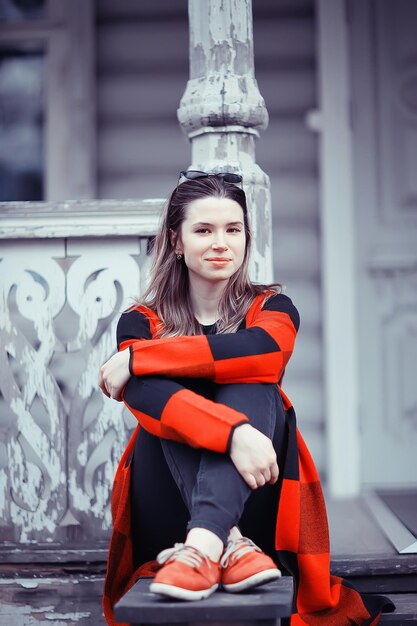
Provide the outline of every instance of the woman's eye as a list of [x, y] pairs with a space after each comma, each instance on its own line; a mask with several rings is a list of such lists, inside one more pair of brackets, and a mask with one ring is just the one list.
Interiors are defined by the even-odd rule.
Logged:
[[[197, 233], [202, 233], [209, 232], [209, 229], [207, 228], [201, 228], [195, 231]], [[241, 232], [241, 230], [239, 228], [235, 227], [230, 227], [228, 230], [228, 232], [232, 231], [233, 232]]]

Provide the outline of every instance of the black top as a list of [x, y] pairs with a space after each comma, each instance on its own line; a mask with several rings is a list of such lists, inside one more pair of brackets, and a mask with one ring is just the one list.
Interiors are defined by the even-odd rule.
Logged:
[[207, 335], [210, 334], [215, 334], [216, 332], [216, 326], [217, 322], [208, 325], [200, 324], [202, 328], [203, 332], [203, 334]]

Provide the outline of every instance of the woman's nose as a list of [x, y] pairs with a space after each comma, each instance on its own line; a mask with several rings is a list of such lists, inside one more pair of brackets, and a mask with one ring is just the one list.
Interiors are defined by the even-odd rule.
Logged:
[[214, 242], [213, 241], [212, 247], [217, 248], [226, 248], [228, 247], [223, 235], [217, 235]]
[[215, 249], [227, 249], [228, 247], [226, 243], [218, 241], [219, 242], [213, 243], [212, 247]]

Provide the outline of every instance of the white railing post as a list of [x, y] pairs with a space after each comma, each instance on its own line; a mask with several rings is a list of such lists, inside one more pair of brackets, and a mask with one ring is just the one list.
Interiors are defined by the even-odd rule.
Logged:
[[256, 281], [272, 281], [271, 222], [270, 179], [255, 162], [255, 140], [259, 135], [259, 130], [267, 128], [268, 114], [254, 75], [252, 12], [252, 0], [189, 0], [190, 54], [190, 77], [178, 111], [178, 118], [192, 145], [192, 163], [189, 169], [200, 169], [206, 171], [239, 171], [243, 176], [247, 196], [254, 241], [252, 251], [251, 278]]

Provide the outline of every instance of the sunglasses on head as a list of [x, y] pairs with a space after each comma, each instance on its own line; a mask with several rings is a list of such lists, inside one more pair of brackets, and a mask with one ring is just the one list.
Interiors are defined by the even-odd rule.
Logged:
[[185, 178], [189, 180], [193, 180], [201, 178], [206, 178], [212, 176], [217, 176], [223, 179], [224, 182], [236, 184], [242, 183], [243, 177], [239, 174], [228, 172], [206, 172], [195, 170], [189, 170], [185, 171], [181, 171], [178, 178], [177, 187], [179, 185], [181, 178]]

